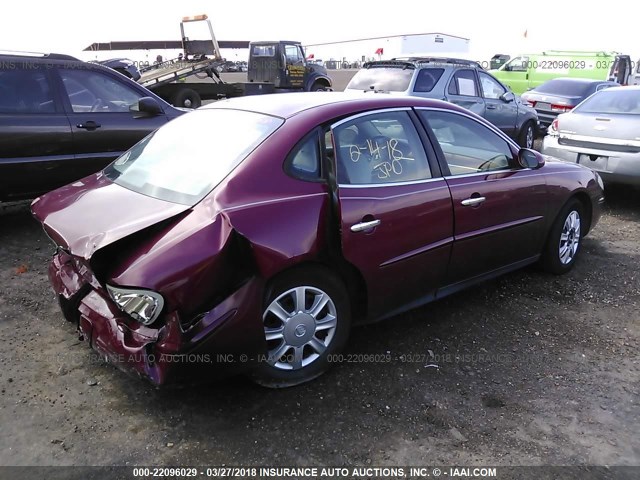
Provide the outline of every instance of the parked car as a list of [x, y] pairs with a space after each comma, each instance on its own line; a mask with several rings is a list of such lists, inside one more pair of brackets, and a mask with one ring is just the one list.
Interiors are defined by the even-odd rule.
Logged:
[[535, 108], [540, 122], [540, 132], [544, 134], [558, 114], [568, 112], [590, 95], [602, 89], [618, 86], [620, 85], [612, 81], [578, 78], [556, 78], [548, 81], [537, 87], [522, 94], [521, 98]]
[[223, 61], [218, 67], [218, 71], [221, 73], [233, 72], [237, 72], [241, 71], [239, 66], [236, 62], [230, 61]]
[[120, 366], [161, 385], [180, 380], [207, 380], [229, 372], [248, 371], [259, 384], [275, 387], [295, 385], [316, 378], [330, 366], [346, 343], [351, 325], [382, 320], [480, 282], [536, 262], [557, 275], [569, 271], [579, 255], [582, 239], [598, 222], [604, 193], [598, 175], [584, 167], [546, 160], [540, 153], [519, 147], [489, 122], [463, 108], [442, 101], [390, 95], [353, 96], [338, 91], [245, 97], [216, 102], [169, 122], [125, 153], [103, 171], [38, 198], [32, 204], [32, 212], [58, 247], [48, 273], [66, 318], [76, 324], [91, 346]]
[[365, 64], [361, 70], [357, 72], [347, 86], [346, 91], [375, 91], [446, 100], [461, 106], [485, 118], [518, 142], [521, 147], [532, 148], [538, 126], [538, 119], [535, 110], [511, 92], [476, 62], [458, 59], [417, 57], [387, 61], [376, 61]]
[[112, 59], [92, 62], [111, 68], [126, 76], [134, 81], [138, 81], [141, 77], [141, 74], [136, 63], [129, 59], [125, 58], [114, 58]]
[[109, 68], [64, 55], [52, 54], [40, 56], [0, 55], [0, 201], [5, 201], [32, 198], [100, 170], [152, 131], [184, 112], [173, 107], [140, 85]]
[[549, 129], [549, 134], [544, 138], [542, 152], [556, 157], [566, 162], [581, 164], [599, 173], [605, 182], [640, 185], [640, 86], [611, 87], [595, 93], [577, 106], [570, 112], [559, 115]]

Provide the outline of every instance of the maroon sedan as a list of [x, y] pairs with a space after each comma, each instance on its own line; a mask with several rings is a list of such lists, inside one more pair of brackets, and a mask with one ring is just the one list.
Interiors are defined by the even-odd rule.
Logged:
[[377, 321], [440, 298], [487, 279], [538, 262], [553, 274], [568, 272], [580, 252], [581, 240], [599, 219], [604, 190], [597, 173], [578, 165], [556, 162], [518, 146], [491, 124], [462, 108], [435, 100], [372, 94], [354, 97], [344, 93], [323, 92], [256, 96], [217, 102], [175, 119], [138, 143], [103, 171], [38, 198], [31, 209], [58, 247], [48, 273], [66, 318], [77, 324], [80, 332], [93, 348], [126, 370], [133, 371], [159, 385], [180, 380], [207, 380], [224, 373], [248, 371], [259, 384], [276, 387], [295, 385], [321, 375], [344, 346], [352, 324]]

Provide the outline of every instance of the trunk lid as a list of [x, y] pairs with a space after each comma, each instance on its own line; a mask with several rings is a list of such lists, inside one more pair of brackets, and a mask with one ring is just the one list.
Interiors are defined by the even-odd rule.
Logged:
[[626, 152], [640, 152], [640, 116], [636, 115], [614, 114], [569, 113], [558, 116], [559, 144]]
[[41, 196], [32, 203], [31, 210], [36, 219], [40, 221], [49, 237], [58, 245], [74, 255], [88, 260], [99, 249], [160, 222], [176, 216], [189, 210], [189, 206], [169, 202], [146, 196], [127, 189], [112, 182], [102, 173], [98, 173]]

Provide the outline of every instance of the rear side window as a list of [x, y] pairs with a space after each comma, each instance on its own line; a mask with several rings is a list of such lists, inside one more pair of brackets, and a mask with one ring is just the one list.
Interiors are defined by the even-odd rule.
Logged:
[[347, 86], [347, 89], [369, 90], [371, 89], [387, 91], [407, 91], [415, 70], [414, 67], [372, 67], [363, 69], [357, 72]]
[[479, 96], [479, 91], [474, 72], [471, 70], [458, 70], [454, 75], [448, 87], [448, 93], [452, 95], [470, 96], [477, 97]]
[[416, 80], [414, 87], [414, 92], [431, 92], [442, 76], [445, 70], [441, 68], [424, 68], [419, 71]]
[[314, 132], [302, 141], [293, 149], [286, 162], [285, 167], [285, 171], [294, 177], [302, 180], [313, 181], [319, 180], [321, 175], [320, 166], [320, 158], [317, 132]]
[[22, 69], [16, 68], [2, 68], [0, 71], [0, 113], [24, 114], [55, 113], [55, 108], [51, 86], [45, 70], [37, 68]]

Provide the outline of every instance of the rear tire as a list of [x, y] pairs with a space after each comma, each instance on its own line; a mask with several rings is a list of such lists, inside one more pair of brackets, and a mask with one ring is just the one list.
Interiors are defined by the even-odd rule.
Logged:
[[563, 208], [553, 224], [546, 243], [541, 260], [541, 265], [543, 269], [551, 273], [558, 275], [566, 273], [572, 268], [581, 250], [582, 242], [582, 229], [585, 222], [584, 208], [581, 202], [575, 198], [570, 200]]
[[191, 108], [195, 109], [201, 106], [202, 102], [200, 95], [194, 90], [189, 88], [182, 88], [175, 93], [172, 98], [172, 104], [177, 107]]
[[518, 139], [518, 144], [523, 148], [533, 148], [534, 141], [536, 136], [535, 127], [533, 121], [527, 121], [523, 126], [519, 134]]
[[319, 267], [306, 267], [288, 272], [276, 278], [267, 290], [263, 312], [263, 325], [267, 342], [267, 356], [250, 375], [253, 381], [263, 386], [271, 388], [282, 388], [294, 386], [313, 380], [321, 375], [332, 366], [331, 356], [341, 351], [346, 343], [349, 335], [351, 320], [350, 303], [343, 282], [327, 270]]

